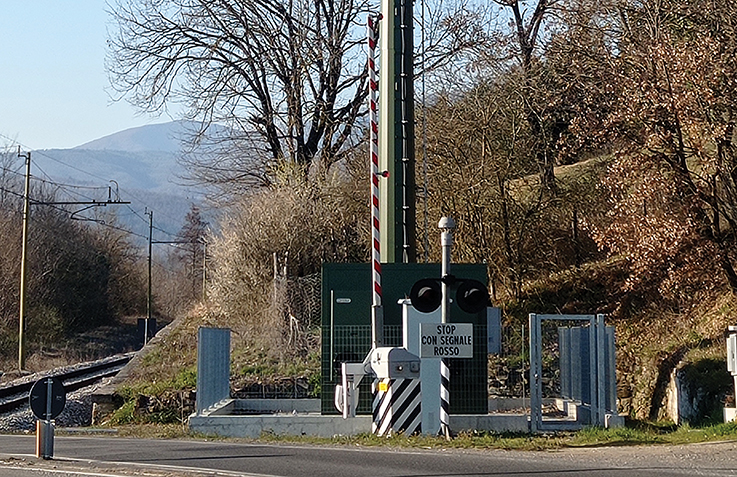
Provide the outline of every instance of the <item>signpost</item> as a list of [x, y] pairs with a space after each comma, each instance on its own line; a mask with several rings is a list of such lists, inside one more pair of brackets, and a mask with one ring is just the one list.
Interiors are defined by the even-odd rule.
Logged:
[[[451, 264], [452, 233], [455, 228], [455, 223], [451, 217], [441, 217], [438, 226], [441, 230], [441, 247], [442, 251], [441, 264], [441, 324], [446, 326], [448, 322], [450, 303], [450, 298], [449, 294], [450, 290], [449, 283], [451, 280], [450, 268]], [[450, 371], [447, 359], [441, 358], [440, 364], [441, 378], [441, 382], [440, 395], [441, 399], [440, 418], [440, 431], [448, 441], [451, 437], [451, 433], [449, 421], [450, 399]]]
[[441, 242], [442, 254], [440, 279], [425, 278], [416, 282], [410, 292], [410, 301], [416, 310], [423, 313], [430, 313], [441, 307], [441, 324], [421, 323], [420, 358], [440, 358], [440, 433], [450, 440], [449, 414], [450, 374], [447, 358], [473, 358], [473, 323], [449, 323], [450, 293], [452, 288], [456, 288], [456, 301], [460, 309], [467, 313], [479, 313], [489, 305], [489, 297], [485, 285], [479, 281], [463, 278], [457, 278], [450, 274], [451, 262], [452, 232], [455, 228], [455, 223], [451, 217], [442, 217], [437, 225], [441, 230]]
[[33, 414], [39, 419], [37, 423], [36, 446], [36, 456], [45, 459], [49, 459], [53, 457], [53, 448], [54, 430], [52, 419], [56, 418], [63, 411], [66, 401], [65, 389], [61, 380], [55, 377], [49, 377], [41, 379], [34, 384], [30, 392], [29, 403]]

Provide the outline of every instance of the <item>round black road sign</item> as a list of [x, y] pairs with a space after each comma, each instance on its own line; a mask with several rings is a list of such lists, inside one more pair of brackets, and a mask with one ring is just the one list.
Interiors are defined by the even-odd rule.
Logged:
[[41, 379], [34, 384], [30, 393], [29, 402], [32, 412], [38, 419], [49, 420], [56, 418], [64, 409], [66, 400], [65, 390], [62, 381], [56, 377], [48, 377]]

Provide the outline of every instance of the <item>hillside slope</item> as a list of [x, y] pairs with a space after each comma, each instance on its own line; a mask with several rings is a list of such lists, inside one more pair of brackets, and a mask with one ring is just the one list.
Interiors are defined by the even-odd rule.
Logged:
[[[717, 408], [729, 397], [729, 376], [724, 380], [724, 329], [737, 318], [737, 300], [721, 280], [705, 271], [693, 279], [694, 283], [703, 282], [706, 286], [688, 295], [666, 296], [658, 283], [649, 283], [633, 288], [628, 280], [633, 275], [632, 262], [628, 257], [597, 250], [592, 239], [588, 238], [591, 247], [583, 263], [557, 271], [548, 270], [543, 277], [525, 279], [517, 296], [497, 294], [494, 304], [503, 309], [503, 337], [505, 349], [501, 362], [490, 360], [490, 373], [500, 370], [508, 384], [517, 375], [516, 396], [522, 396], [522, 386], [528, 382], [527, 326], [529, 313], [607, 314], [607, 323], [616, 327], [618, 383], [620, 411], [638, 419], [663, 419], [669, 381], [673, 371], [695, 368], [693, 387], [713, 393]], [[201, 325], [235, 327], [243, 317], [226, 316], [218, 311], [219, 303], [209, 303], [192, 313], [165, 342], [159, 344], [154, 356], [129, 384], [139, 392], [156, 394], [162, 391], [150, 382], [167, 383], [166, 395], [191, 390], [189, 377], [195, 368], [196, 328]], [[306, 359], [301, 361], [290, 355], [286, 358], [264, 344], [248, 345], [248, 339], [255, 333], [235, 332], [232, 373], [234, 392], [251, 383], [262, 386], [282, 378], [293, 379], [304, 378], [311, 383], [319, 383], [320, 334], [317, 329]], [[582, 196], [585, 200], [602, 202], [587, 205], [596, 212], [580, 220], [586, 226], [605, 222], [608, 202], [598, 187], [598, 180], [607, 172], [608, 156], [557, 169], [557, 177], [566, 182], [561, 191], [586, 188], [592, 193]], [[268, 294], [252, 298], [253, 303], [238, 303], [247, 309], [269, 309], [273, 306], [271, 284], [258, 283], [269, 290]], [[555, 364], [555, 343], [550, 343], [547, 367]], [[275, 315], [274, 320], [283, 320], [283, 316]], [[524, 190], [517, 187], [522, 200]], [[314, 392], [329, 391], [313, 387]], [[555, 379], [554, 372], [545, 378]], [[702, 418], [714, 418], [710, 413]]]

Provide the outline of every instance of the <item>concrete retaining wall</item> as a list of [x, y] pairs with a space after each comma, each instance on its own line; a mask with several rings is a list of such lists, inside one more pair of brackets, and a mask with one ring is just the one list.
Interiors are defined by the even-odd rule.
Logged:
[[467, 431], [474, 431], [515, 432], [529, 432], [529, 416], [522, 414], [491, 414], [487, 415], [450, 415], [450, 427], [454, 432]]
[[[341, 416], [327, 416], [319, 414], [320, 400], [236, 400], [230, 399], [221, 402], [202, 413], [189, 416], [189, 427], [193, 431], [205, 434], [232, 437], [258, 438], [263, 433], [273, 433], [279, 435], [306, 435], [322, 437], [345, 436], [371, 432], [372, 416], [366, 415], [344, 420]], [[488, 415], [450, 415], [450, 426], [454, 431], [483, 430], [502, 432], [529, 432], [528, 415], [518, 414], [490, 414]], [[237, 415], [243, 412], [262, 412], [265, 414], [247, 415]]]
[[273, 433], [279, 435], [306, 435], [322, 437], [347, 436], [371, 432], [371, 416], [360, 416], [350, 419], [344, 419], [340, 416], [323, 416], [319, 414], [275, 414], [243, 415], [231, 415], [227, 413], [229, 407], [231, 411], [236, 405], [234, 401], [212, 412], [189, 416], [189, 427], [193, 431], [209, 435], [229, 437], [259, 438], [263, 433]]

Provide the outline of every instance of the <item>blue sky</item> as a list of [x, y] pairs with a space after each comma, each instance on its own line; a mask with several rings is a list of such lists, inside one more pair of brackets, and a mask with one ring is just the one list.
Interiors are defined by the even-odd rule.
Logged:
[[1, 0], [0, 49], [0, 146], [9, 144], [7, 136], [18, 142], [26, 149], [70, 148], [121, 130], [146, 124], [169, 121], [168, 117], [155, 118], [137, 115], [135, 109], [124, 101], [112, 102], [110, 88], [104, 65], [105, 49], [109, 19], [105, 0]]

